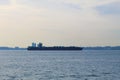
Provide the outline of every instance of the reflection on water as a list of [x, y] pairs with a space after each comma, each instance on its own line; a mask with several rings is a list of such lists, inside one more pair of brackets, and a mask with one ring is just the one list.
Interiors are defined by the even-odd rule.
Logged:
[[100, 51], [98, 50], [94, 51], [90, 50], [86, 51], [82, 50], [84, 51], [0, 51], [0, 80], [119, 80], [120, 78], [120, 51], [114, 50], [107, 51], [102, 50]]

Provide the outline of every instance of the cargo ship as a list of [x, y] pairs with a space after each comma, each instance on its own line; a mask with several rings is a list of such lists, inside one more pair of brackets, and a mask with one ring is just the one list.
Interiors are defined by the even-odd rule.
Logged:
[[84, 48], [80, 47], [70, 46], [71, 47], [67, 46], [69, 47], [59, 46], [47, 47], [43, 46], [42, 42], [41, 44], [40, 42], [36, 47], [36, 43], [32, 43], [32, 46], [28, 46], [27, 50], [33, 51], [32, 50], [38, 51], [43, 50], [82, 50]]

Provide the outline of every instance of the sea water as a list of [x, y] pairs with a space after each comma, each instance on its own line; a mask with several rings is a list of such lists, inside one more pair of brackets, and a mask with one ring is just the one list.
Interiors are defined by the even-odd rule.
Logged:
[[18, 51], [13, 51], [7, 50], [9, 51], [0, 51], [0, 80], [120, 80], [120, 50], [91, 50], [73, 51], [28, 51], [24, 50]]

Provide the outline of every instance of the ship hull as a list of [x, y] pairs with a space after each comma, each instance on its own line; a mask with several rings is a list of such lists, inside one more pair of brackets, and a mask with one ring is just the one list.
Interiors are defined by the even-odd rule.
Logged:
[[52, 51], [57, 50], [82, 50], [84, 48], [80, 47], [40, 47], [42, 48], [36, 47], [29, 47], [26, 49], [32, 51], [32, 50], [36, 51], [45, 50], [54, 50]]

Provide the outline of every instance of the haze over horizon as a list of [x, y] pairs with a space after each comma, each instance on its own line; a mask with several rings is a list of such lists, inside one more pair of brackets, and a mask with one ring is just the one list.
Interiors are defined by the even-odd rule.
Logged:
[[25, 47], [29, 45], [33, 42], [37, 42], [35, 43], [42, 42], [45, 46], [59, 45], [68, 46], [66, 45], [81, 46], [119, 46], [120, 44], [120, 0], [58, 0], [9, 0], [0, 0], [0, 46], [16, 46]]

